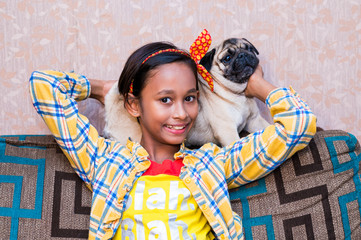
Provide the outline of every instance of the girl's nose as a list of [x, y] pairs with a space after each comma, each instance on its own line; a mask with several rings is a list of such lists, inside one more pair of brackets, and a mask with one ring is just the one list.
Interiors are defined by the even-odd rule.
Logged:
[[178, 103], [174, 105], [176, 106], [175, 107], [173, 113], [173, 118], [184, 119], [188, 116], [188, 114], [183, 103]]

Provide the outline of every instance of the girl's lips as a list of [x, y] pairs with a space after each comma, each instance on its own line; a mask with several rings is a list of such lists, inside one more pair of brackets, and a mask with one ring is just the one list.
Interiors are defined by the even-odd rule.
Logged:
[[170, 132], [174, 134], [183, 134], [185, 132], [188, 125], [189, 124], [184, 124], [182, 125], [165, 125], [165, 128]]

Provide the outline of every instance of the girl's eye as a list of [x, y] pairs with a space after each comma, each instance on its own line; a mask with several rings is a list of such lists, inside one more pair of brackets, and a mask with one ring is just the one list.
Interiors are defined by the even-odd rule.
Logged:
[[169, 97], [163, 97], [165, 98], [161, 98], [160, 101], [163, 103], [169, 103], [171, 101]]
[[185, 101], [189, 102], [193, 102], [196, 98], [195, 96], [187, 96], [185, 99]]

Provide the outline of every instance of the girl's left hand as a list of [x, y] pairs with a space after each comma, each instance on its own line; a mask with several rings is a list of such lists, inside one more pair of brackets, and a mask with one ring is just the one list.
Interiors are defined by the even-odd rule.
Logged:
[[262, 101], [265, 102], [266, 99], [269, 93], [276, 88], [274, 85], [265, 80], [263, 76], [264, 76], [262, 68], [259, 64], [255, 71], [251, 76], [248, 81], [247, 87], [246, 87], [245, 91], [245, 95], [248, 97], [256, 97]]

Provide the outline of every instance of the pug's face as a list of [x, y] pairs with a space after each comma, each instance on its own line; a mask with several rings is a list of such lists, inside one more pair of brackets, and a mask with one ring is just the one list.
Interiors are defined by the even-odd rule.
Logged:
[[201, 59], [200, 63], [211, 73], [218, 76], [220, 75], [224, 78], [235, 83], [240, 83], [238, 84], [246, 83], [251, 75], [252, 75], [260, 60], [255, 56], [259, 54], [256, 48], [247, 40], [243, 38], [231, 38], [224, 41], [209, 52]]

